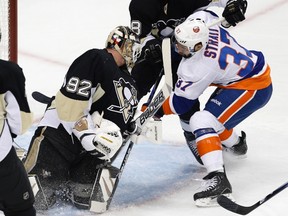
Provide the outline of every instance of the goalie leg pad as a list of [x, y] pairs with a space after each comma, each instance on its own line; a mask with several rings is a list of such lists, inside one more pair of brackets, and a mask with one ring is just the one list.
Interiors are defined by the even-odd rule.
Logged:
[[116, 178], [119, 172], [119, 169], [115, 167], [110, 166], [108, 167], [98, 169], [98, 172], [94, 184], [87, 184], [72, 182], [69, 183], [70, 196], [69, 199], [77, 208], [81, 209], [85, 209], [89, 210], [93, 212], [100, 213], [105, 212], [107, 209], [108, 203], [110, 200], [113, 191]]
[[30, 144], [31, 146], [29, 150], [28, 154], [25, 159], [24, 166], [28, 174], [32, 169], [33, 169], [37, 162], [38, 157], [40, 149], [41, 142], [43, 141], [44, 137], [43, 135], [42, 135], [46, 128], [45, 127], [41, 130], [41, 134], [35, 138], [31, 144]]
[[71, 201], [75, 206], [76, 207], [80, 209], [89, 209], [89, 205], [91, 193], [92, 193], [93, 185], [94, 184], [87, 184], [72, 182], [70, 182], [69, 185], [69, 189], [71, 193], [69, 198]]
[[45, 189], [44, 190], [42, 186], [37, 175], [29, 174], [28, 177], [35, 197], [35, 201], [34, 206], [36, 210], [47, 210], [54, 205], [56, 201], [56, 197], [54, 191], [48, 187]]
[[108, 207], [107, 206], [110, 201], [113, 194], [113, 191], [117, 175], [118, 175], [120, 170], [118, 168], [111, 166], [109, 166], [99, 171], [98, 181], [96, 182], [95, 183], [91, 197], [90, 206], [90, 211], [98, 213], [102, 213], [106, 211], [107, 211]]

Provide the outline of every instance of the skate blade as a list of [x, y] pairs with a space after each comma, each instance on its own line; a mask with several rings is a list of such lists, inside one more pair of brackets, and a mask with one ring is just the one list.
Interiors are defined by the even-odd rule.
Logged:
[[[214, 196], [212, 197], [203, 198], [195, 200], [195, 205], [198, 207], [215, 207], [220, 205], [217, 202], [217, 196]], [[225, 196], [234, 202], [235, 202], [235, 200], [231, 193], [227, 194], [222, 194]]]

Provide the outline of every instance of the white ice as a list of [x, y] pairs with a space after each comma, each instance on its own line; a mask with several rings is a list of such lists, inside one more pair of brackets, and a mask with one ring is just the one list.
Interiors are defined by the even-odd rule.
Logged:
[[[287, 181], [288, 177], [287, 107], [288, 103], [287, 82], [288, 73], [287, 68], [288, 52], [287, 40], [288, 28], [288, 0], [248, 0], [247, 19], [236, 27], [230, 30], [240, 43], [249, 49], [262, 50], [271, 67], [274, 86], [274, 90], [272, 98], [266, 106], [255, 113], [237, 127], [238, 131], [244, 130], [247, 134], [248, 149], [248, 155], [246, 159], [234, 159], [230, 157], [225, 157], [226, 172], [233, 187], [234, 197], [239, 204], [249, 206], [263, 198], [279, 186]], [[118, 25], [129, 25], [128, 0], [82, 0], [20, 0], [19, 5], [19, 64], [23, 69], [27, 79], [26, 85], [30, 106], [35, 115], [35, 122], [42, 115], [45, 106], [31, 99], [31, 93], [36, 90], [52, 96], [60, 87], [64, 76], [69, 66], [74, 59], [85, 51], [91, 48], [103, 48], [106, 37], [111, 30]], [[114, 198], [109, 211], [101, 216], [165, 216], [198, 216], [202, 215], [221, 216], [236, 215], [220, 207], [202, 208], [196, 207], [193, 200], [193, 194], [201, 185], [201, 178], [206, 174], [205, 169], [197, 164], [186, 145], [176, 115], [163, 118], [163, 144], [142, 143], [134, 147]], [[285, 190], [249, 214], [253, 216], [282, 216], [287, 214], [288, 190]], [[93, 213], [69, 207], [54, 208], [43, 215], [93, 215]], [[29, 133], [18, 139], [18, 145], [27, 146], [29, 142]], [[202, 96], [201, 101], [206, 101], [209, 91]]]

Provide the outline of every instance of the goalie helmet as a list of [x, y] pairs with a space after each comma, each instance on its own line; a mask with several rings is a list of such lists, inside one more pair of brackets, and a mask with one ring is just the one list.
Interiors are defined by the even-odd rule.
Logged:
[[128, 71], [130, 72], [134, 65], [137, 59], [140, 55], [141, 49], [139, 37], [128, 27], [126, 26], [119, 26], [117, 27], [111, 31], [106, 41], [106, 43], [105, 47], [108, 48], [112, 48], [119, 52], [121, 55], [125, 60]]
[[[206, 46], [208, 42], [209, 30], [205, 23], [202, 19], [198, 18], [192, 18], [194, 19], [189, 19], [184, 22], [176, 27], [174, 32], [175, 34], [175, 38], [179, 44], [188, 48], [189, 51], [192, 56], [198, 51], [206, 47]], [[195, 50], [195, 46], [201, 44], [202, 48], [198, 50]]]

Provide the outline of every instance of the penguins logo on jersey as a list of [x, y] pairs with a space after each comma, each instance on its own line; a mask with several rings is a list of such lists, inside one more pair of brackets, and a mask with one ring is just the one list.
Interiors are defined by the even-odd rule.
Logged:
[[108, 110], [115, 112], [122, 113], [125, 123], [127, 123], [131, 117], [132, 119], [133, 117], [138, 103], [137, 96], [137, 92], [135, 88], [128, 82], [127, 82], [122, 78], [120, 78], [119, 81], [113, 81], [114, 85], [115, 91], [117, 95], [119, 103], [119, 106], [115, 105], [108, 106]]

